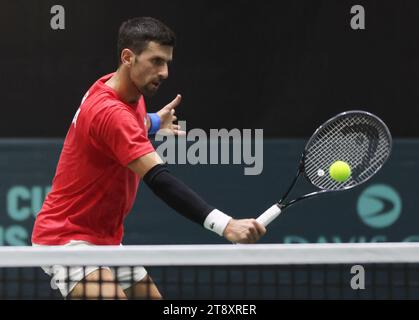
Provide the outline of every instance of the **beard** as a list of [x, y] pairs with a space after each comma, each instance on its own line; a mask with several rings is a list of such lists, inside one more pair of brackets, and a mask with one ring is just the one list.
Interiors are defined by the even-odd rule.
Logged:
[[141, 87], [137, 87], [137, 89], [140, 93], [146, 97], [153, 97], [157, 92], [159, 88], [159, 86], [156, 86], [152, 83], [150, 83], [146, 85]]

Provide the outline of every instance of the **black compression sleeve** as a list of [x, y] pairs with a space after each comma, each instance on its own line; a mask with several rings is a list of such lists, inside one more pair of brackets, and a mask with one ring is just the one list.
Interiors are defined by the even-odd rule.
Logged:
[[144, 181], [152, 191], [170, 207], [187, 218], [201, 225], [203, 224], [208, 214], [215, 208], [206, 203], [202, 198], [181, 181], [171, 174], [165, 165], [157, 165], [147, 172], [143, 179]]

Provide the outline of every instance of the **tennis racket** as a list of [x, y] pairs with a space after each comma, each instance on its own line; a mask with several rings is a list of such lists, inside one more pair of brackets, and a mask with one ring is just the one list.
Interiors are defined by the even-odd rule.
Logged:
[[[392, 138], [389, 130], [383, 121], [373, 114], [363, 111], [348, 111], [339, 114], [327, 121], [317, 129], [307, 143], [302, 155], [295, 178], [281, 200], [268, 209], [256, 219], [260, 223], [265, 227], [280, 215], [285, 209], [301, 200], [310, 198], [321, 194], [351, 189], [367, 181], [378, 172], [390, 156], [392, 147]], [[330, 166], [337, 160], [344, 161], [350, 165], [351, 171], [350, 177], [343, 182], [339, 182], [331, 178], [329, 171]], [[317, 190], [288, 201], [286, 199], [302, 174]]]

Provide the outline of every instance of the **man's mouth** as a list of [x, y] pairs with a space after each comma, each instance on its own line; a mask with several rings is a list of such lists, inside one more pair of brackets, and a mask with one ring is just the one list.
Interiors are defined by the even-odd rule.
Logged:
[[153, 82], [152, 83], [152, 84], [156, 89], [160, 86], [161, 82], [157, 81]]

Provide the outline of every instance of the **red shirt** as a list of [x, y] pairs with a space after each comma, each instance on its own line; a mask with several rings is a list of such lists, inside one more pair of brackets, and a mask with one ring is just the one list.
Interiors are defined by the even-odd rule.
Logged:
[[51, 191], [47, 196], [36, 219], [32, 235], [32, 243], [44, 245], [61, 245], [73, 240], [83, 240], [99, 245], [120, 245], [123, 235], [123, 222], [133, 205], [140, 180], [138, 176], [126, 167], [130, 162], [142, 156], [155, 151], [149, 139], [145, 122], [146, 112], [144, 99], [142, 97], [136, 106], [127, 105], [120, 100], [115, 91], [105, 84], [112, 74], [100, 78], [87, 92], [74, 118], [66, 137], [53, 181]]

